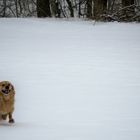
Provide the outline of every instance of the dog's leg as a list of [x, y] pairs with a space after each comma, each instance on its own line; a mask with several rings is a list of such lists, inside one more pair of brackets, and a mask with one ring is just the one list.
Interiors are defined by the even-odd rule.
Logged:
[[7, 119], [7, 114], [3, 114], [5, 115], [1, 115], [2, 119], [5, 120]]
[[2, 115], [0, 113], [0, 122], [2, 119]]
[[9, 115], [9, 123], [14, 123], [14, 119], [12, 117], [12, 113], [7, 114]]

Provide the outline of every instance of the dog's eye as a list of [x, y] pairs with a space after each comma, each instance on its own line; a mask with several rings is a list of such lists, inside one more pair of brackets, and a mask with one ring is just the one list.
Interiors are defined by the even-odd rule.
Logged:
[[3, 88], [5, 85], [6, 84], [2, 84]]

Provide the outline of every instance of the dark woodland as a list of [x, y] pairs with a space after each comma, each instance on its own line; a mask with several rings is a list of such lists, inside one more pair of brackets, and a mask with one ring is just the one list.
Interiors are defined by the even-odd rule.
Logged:
[[98, 21], [104, 21], [133, 22], [133, 21], [140, 22], [140, 0], [0, 0], [0, 17], [35, 17], [42, 18], [46, 17], [67, 18], [83, 18], [90, 19]]

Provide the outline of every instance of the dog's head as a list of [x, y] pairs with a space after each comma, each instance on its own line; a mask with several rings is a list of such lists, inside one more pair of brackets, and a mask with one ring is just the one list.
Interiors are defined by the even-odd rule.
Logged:
[[8, 81], [4, 81], [0, 82], [0, 92], [7, 101], [13, 93], [14, 95], [15, 93], [14, 88], [12, 84]]

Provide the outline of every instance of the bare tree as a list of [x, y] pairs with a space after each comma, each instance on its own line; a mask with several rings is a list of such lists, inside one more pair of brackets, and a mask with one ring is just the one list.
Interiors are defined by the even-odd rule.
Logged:
[[94, 13], [93, 11], [94, 15], [94, 18], [97, 20], [99, 20], [101, 16], [102, 15], [106, 12], [107, 8], [107, 0], [94, 0], [94, 11], [93, 9]]
[[51, 10], [52, 16], [56, 16], [54, 17], [60, 18], [61, 16], [61, 5], [59, 0], [50, 0]]
[[16, 13], [16, 17], [19, 17], [18, 10], [18, 0], [14, 0], [15, 4]]
[[70, 16], [73, 17], [74, 17], [74, 12], [72, 4], [73, 3], [69, 0], [65, 0], [67, 1], [70, 12]]
[[6, 6], [7, 8], [6, 0], [3, 0], [3, 17], [7, 16], [6, 15]]
[[50, 3], [50, 0], [37, 0], [37, 16], [40, 17], [51, 17]]
[[92, 10], [93, 0], [87, 0], [87, 18], [92, 18], [93, 15], [92, 14], [93, 8]]

